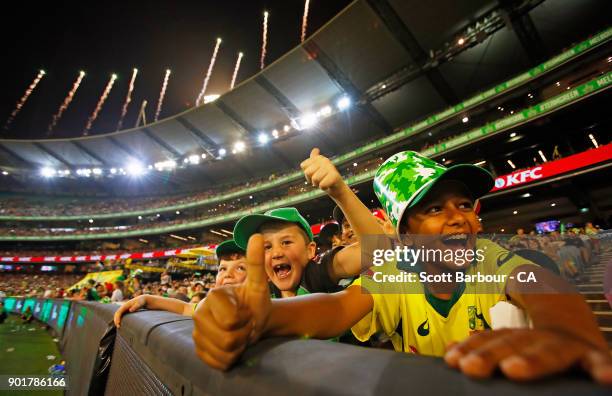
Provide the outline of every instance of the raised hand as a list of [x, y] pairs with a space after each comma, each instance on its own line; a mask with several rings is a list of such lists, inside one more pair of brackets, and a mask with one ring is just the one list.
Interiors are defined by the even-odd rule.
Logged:
[[338, 171], [331, 161], [326, 157], [320, 154], [320, 150], [317, 148], [313, 148], [308, 159], [304, 160], [300, 165], [306, 178], [306, 180], [314, 186], [328, 193], [332, 198], [336, 198], [342, 193], [344, 188], [347, 187]]
[[193, 336], [197, 355], [211, 367], [222, 370], [227, 370], [236, 362], [246, 347], [259, 339], [263, 333], [270, 314], [271, 307], [270, 294], [264, 266], [264, 248], [263, 239], [260, 234], [254, 234], [249, 239], [246, 256], [247, 266], [247, 279], [243, 285], [218, 287], [212, 290], [204, 301], [200, 303], [194, 315], [194, 327]]

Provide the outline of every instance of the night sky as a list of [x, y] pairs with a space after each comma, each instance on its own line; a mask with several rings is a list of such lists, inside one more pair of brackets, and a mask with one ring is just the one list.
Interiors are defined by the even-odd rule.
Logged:
[[[15, 2], [3, 10], [4, 22], [0, 28], [4, 51], [0, 113], [1, 128], [28, 86], [41, 68], [47, 72], [7, 132], [0, 128], [2, 138], [47, 138], [47, 127], [81, 70], [87, 73], [70, 106], [50, 137], [55, 138], [81, 136], [84, 127], [112, 73], [117, 73], [118, 77], [107, 101], [89, 135], [115, 131], [133, 68], [139, 69], [132, 100], [124, 126], [133, 127], [142, 101], [148, 99], [147, 118], [152, 121], [166, 68], [172, 70], [160, 119], [176, 114], [192, 107], [201, 88], [217, 36], [223, 39], [207, 92], [220, 94], [228, 90], [238, 51], [244, 52], [237, 83], [254, 75], [259, 69], [263, 14], [264, 9], [269, 11], [267, 65], [299, 44], [304, 0], [204, 0], [189, 2], [158, 1], [52, 2]], [[308, 34], [312, 34], [351, 2], [347, 0], [310, 0]]]

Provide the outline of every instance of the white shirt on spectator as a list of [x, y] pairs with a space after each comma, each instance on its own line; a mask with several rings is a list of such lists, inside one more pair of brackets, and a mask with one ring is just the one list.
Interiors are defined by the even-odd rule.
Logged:
[[111, 302], [119, 302], [123, 301], [124, 297], [122, 291], [119, 289], [115, 289], [112, 294], [111, 298]]

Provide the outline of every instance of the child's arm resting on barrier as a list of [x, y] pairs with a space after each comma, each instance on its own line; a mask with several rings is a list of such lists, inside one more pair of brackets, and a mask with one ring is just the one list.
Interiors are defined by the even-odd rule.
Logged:
[[193, 304], [184, 302], [177, 299], [150, 295], [141, 295], [126, 302], [114, 313], [114, 322], [117, 327], [120, 327], [122, 315], [136, 311], [139, 309], [144, 308], [152, 310], [163, 310], [187, 316], [193, 316]]
[[199, 304], [194, 317], [194, 326], [193, 337], [197, 355], [210, 366], [222, 370], [227, 370], [237, 361], [247, 345], [255, 343], [261, 336], [288, 335], [305, 335], [310, 337], [327, 338], [337, 335], [349, 328], [371, 310], [373, 303], [371, 296], [361, 292], [360, 288], [356, 286], [335, 294], [318, 294], [271, 301], [264, 266], [264, 254], [262, 235], [256, 234], [250, 238], [247, 249], [247, 283], [237, 286], [230, 286], [213, 289], [205, 300]]
[[[473, 377], [484, 378], [491, 376], [497, 367], [510, 379], [522, 381], [531, 380], [566, 371], [578, 364], [598, 382], [612, 385], [612, 359], [605, 340], [602, 335], [591, 311], [581, 295], [571, 290], [571, 286], [562, 279], [543, 269], [529, 265], [519, 267], [513, 271], [506, 286], [506, 293], [512, 302], [526, 311], [533, 322], [533, 329], [509, 329], [481, 332], [471, 336], [466, 340], [450, 347], [445, 356], [446, 363]], [[522, 271], [533, 272], [537, 279], [537, 283], [522, 283], [517, 280], [517, 274]]]

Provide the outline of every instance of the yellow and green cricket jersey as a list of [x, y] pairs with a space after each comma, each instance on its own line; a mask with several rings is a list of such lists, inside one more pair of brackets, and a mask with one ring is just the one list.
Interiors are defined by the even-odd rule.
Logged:
[[432, 295], [420, 281], [410, 282], [381, 282], [381, 274], [403, 277], [407, 273], [399, 269], [396, 261], [388, 262], [379, 267], [373, 267], [352, 284], [360, 285], [373, 296], [373, 309], [352, 328], [353, 335], [361, 341], [366, 341], [375, 333], [382, 332], [391, 338], [396, 351], [436, 356], [443, 356], [448, 344], [466, 339], [471, 333], [489, 328], [491, 321], [489, 309], [499, 302], [506, 300], [505, 285], [509, 275], [518, 267], [527, 264], [534, 264], [508, 251], [488, 239], [478, 239], [475, 249], [483, 249], [484, 257], [483, 261], [476, 261], [465, 270], [465, 275], [498, 275], [492, 283], [468, 282], [460, 283], [450, 300], [442, 300]]

